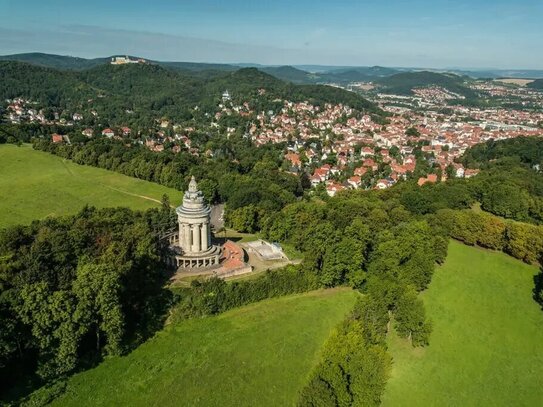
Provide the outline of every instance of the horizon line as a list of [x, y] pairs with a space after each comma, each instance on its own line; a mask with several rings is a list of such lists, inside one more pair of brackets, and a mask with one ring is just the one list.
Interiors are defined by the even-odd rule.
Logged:
[[363, 65], [334, 65], [314, 63], [280, 64], [264, 64], [256, 62], [223, 62], [195, 60], [164, 60], [147, 58], [140, 55], [132, 55], [125, 53], [117, 53], [106, 56], [96, 56], [90, 57], [67, 54], [61, 54], [36, 51], [30, 51], [26, 52], [20, 52], [0, 55], [0, 57], [12, 57], [22, 55], [37, 54], [84, 59], [84, 60], [105, 59], [120, 56], [127, 56], [135, 58], [139, 58], [154, 62], [165, 63], [190, 63], [214, 65], [227, 65], [231, 66], [250, 65], [256, 65], [264, 67], [291, 67], [312, 66], [332, 68], [367, 68], [378, 67], [398, 69], [438, 70], [478, 71], [480, 72], [488, 70], [497, 71], [543, 71], [543, 68], [507, 68], [485, 67], [441, 67], [419, 66], [401, 66], [373, 64]]

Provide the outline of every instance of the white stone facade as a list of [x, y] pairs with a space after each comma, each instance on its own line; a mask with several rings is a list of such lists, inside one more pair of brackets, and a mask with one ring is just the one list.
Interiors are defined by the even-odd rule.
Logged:
[[220, 247], [212, 245], [211, 239], [210, 220], [210, 208], [204, 201], [203, 195], [198, 189], [197, 184], [194, 177], [192, 177], [187, 191], [185, 192], [182, 205], [177, 208], [176, 212], [178, 216], [178, 230], [177, 239], [174, 239], [178, 246], [180, 254], [176, 256], [176, 266], [186, 268], [199, 268], [215, 266], [219, 264], [220, 252]]

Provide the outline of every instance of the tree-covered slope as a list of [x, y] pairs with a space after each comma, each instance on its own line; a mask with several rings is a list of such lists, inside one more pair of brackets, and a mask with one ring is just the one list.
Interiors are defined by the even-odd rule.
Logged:
[[398, 69], [377, 66], [371, 67], [358, 67], [335, 69], [331, 69], [323, 72], [313, 73], [289, 66], [283, 66], [281, 67], [264, 67], [259, 69], [280, 79], [294, 83], [303, 84], [332, 83], [336, 83], [344, 85], [355, 82], [373, 81], [398, 73]]
[[355, 108], [378, 114], [382, 113], [376, 106], [360, 96], [345, 90], [321, 85], [297, 85], [288, 83], [254, 68], [243, 68], [232, 72], [216, 71], [195, 72], [188, 70], [171, 70], [154, 64], [104, 65], [81, 71], [62, 71], [14, 61], [0, 61], [0, 100], [21, 97], [30, 99], [48, 107], [67, 109], [72, 113], [78, 112], [89, 118], [91, 111], [97, 112], [104, 125], [151, 125], [155, 119], [163, 118], [178, 121], [194, 119], [199, 122], [210, 122], [206, 115], [215, 114], [223, 92], [227, 90], [231, 93], [233, 103], [238, 104], [249, 102], [252, 109], [258, 111], [281, 108], [282, 100], [303, 101], [307, 100], [314, 104], [343, 103]]
[[507, 158], [517, 159], [522, 163], [531, 166], [543, 164], [543, 139], [536, 137], [520, 137], [516, 138], [495, 141], [491, 140], [485, 143], [478, 144], [468, 149], [465, 153], [462, 159], [464, 165], [474, 168], [483, 167], [496, 160]]
[[295, 68], [291, 66], [283, 66], [279, 67], [265, 67], [259, 68], [263, 71], [279, 79], [290, 82], [295, 83], [302, 84], [313, 83], [317, 77], [317, 76], [303, 70]]
[[441, 86], [451, 91], [467, 97], [473, 96], [475, 93], [465, 86], [464, 83], [469, 78], [452, 74], [431, 72], [429, 71], [421, 71], [417, 72], [407, 72], [399, 73], [379, 79], [376, 82], [385, 88], [389, 92], [399, 94], [411, 94], [414, 88], [432, 86]]
[[41, 53], [24, 53], [0, 56], [0, 60], [11, 61], [17, 61], [51, 68], [77, 70], [88, 69], [98, 65], [109, 63], [110, 58], [100, 58], [88, 59], [70, 56]]
[[82, 81], [75, 72], [63, 72], [52, 69], [29, 64], [11, 61], [0, 61], [0, 97], [2, 100], [18, 97], [24, 97], [53, 106], [65, 107], [67, 105], [86, 98], [92, 97], [96, 92], [96, 90], [91, 89], [89, 85]]
[[527, 87], [529, 87], [533, 89], [543, 90], [543, 79], [538, 79], [528, 84]]

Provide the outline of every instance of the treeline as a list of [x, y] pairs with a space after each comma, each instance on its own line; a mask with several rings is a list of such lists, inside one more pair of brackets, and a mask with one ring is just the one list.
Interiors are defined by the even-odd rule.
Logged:
[[392, 196], [397, 197], [410, 212], [422, 215], [436, 212], [441, 209], [467, 209], [479, 203], [483, 210], [508, 219], [539, 224], [543, 223], [543, 177], [541, 173], [514, 158], [505, 157], [487, 165], [478, 176], [468, 179], [451, 179], [444, 183], [426, 184], [420, 187], [413, 183], [402, 183], [386, 192]]
[[462, 161], [464, 165], [471, 168], [475, 168], [487, 166], [492, 161], [506, 157], [516, 157], [520, 162], [531, 166], [543, 164], [543, 138], [535, 137], [519, 137], [500, 141], [491, 140], [485, 143], [478, 144], [468, 149], [462, 157]]
[[371, 296], [365, 296], [358, 299], [353, 311], [345, 321], [338, 327], [325, 344], [322, 353], [322, 360], [314, 369], [308, 384], [302, 390], [297, 405], [301, 407], [326, 406], [378, 406], [388, 378], [392, 363], [392, 357], [387, 353], [386, 342], [387, 326], [389, 319], [386, 309], [381, 307]]
[[273, 211], [277, 211], [303, 194], [300, 179], [293, 175], [281, 171], [283, 145], [271, 144], [257, 148], [249, 141], [241, 137], [233, 136], [227, 140], [220, 139], [210, 142], [209, 146], [214, 152], [214, 158], [196, 157], [185, 151], [175, 155], [171, 152], [155, 153], [143, 147], [128, 147], [120, 141], [101, 138], [92, 140], [85, 143], [69, 145], [52, 143], [47, 140], [35, 140], [34, 149], [48, 152], [74, 161], [79, 164], [95, 166], [153, 182], [180, 190], [186, 189], [190, 176], [194, 175], [198, 180], [199, 186], [209, 203], [227, 202], [229, 212], [244, 207], [250, 208], [251, 229], [260, 227], [261, 217]]
[[458, 210], [444, 209], [439, 211], [434, 215], [429, 216], [429, 223], [440, 233], [444, 233], [468, 245], [476, 245], [486, 248], [505, 252], [511, 256], [529, 264], [540, 264], [540, 271], [534, 278], [533, 298], [543, 307], [543, 226], [503, 219], [488, 213], [469, 210]]
[[503, 251], [508, 254], [527, 263], [535, 264], [543, 253], [543, 226], [534, 225], [515, 221], [505, 220], [487, 213], [468, 210], [457, 211], [445, 209], [438, 211], [435, 217], [435, 226], [443, 228], [451, 237], [469, 245], [476, 245], [495, 250]]
[[166, 248], [158, 238], [175, 223], [170, 210], [167, 206], [142, 213], [123, 208], [99, 210], [87, 207], [75, 216], [34, 221], [31, 225], [11, 227], [0, 231], [0, 385], [3, 392], [23, 383], [52, 380], [80, 368], [92, 365], [105, 356], [121, 354], [144, 340], [161, 327], [173, 296], [162, 287], [167, 279], [166, 268], [162, 261]]
[[233, 308], [267, 299], [285, 295], [304, 292], [319, 288], [318, 282], [314, 275], [299, 266], [290, 265], [282, 269], [268, 271], [263, 275], [254, 279], [242, 281], [235, 281], [228, 283], [218, 278], [213, 278], [206, 280], [193, 280], [190, 288], [174, 289], [179, 297], [177, 305], [172, 309], [170, 320], [176, 322], [189, 318], [218, 314]]

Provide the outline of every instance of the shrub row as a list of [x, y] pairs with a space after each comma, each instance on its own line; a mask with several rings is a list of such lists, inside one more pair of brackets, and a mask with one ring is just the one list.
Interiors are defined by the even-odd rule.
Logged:
[[313, 371], [308, 383], [301, 392], [298, 402], [299, 407], [322, 406], [378, 406], [389, 375], [392, 360], [386, 349], [385, 339], [388, 320], [388, 311], [370, 296], [364, 296], [359, 299], [353, 311], [345, 321], [339, 326], [326, 343], [324, 348], [321, 362]]
[[469, 245], [477, 245], [495, 250], [503, 251], [508, 254], [527, 263], [537, 263], [543, 251], [543, 226], [530, 224], [508, 220], [504, 220], [491, 214], [469, 210], [455, 210], [445, 209], [437, 212], [436, 217], [440, 226], [446, 229], [450, 236]]
[[319, 287], [318, 282], [314, 274], [305, 271], [299, 266], [290, 265], [281, 269], [268, 271], [262, 276], [252, 280], [236, 281], [229, 283], [215, 277], [204, 281], [194, 280], [190, 287], [179, 291], [179, 302], [172, 311], [170, 320], [175, 322], [194, 317], [218, 314], [233, 308], [270, 298], [313, 290]]

